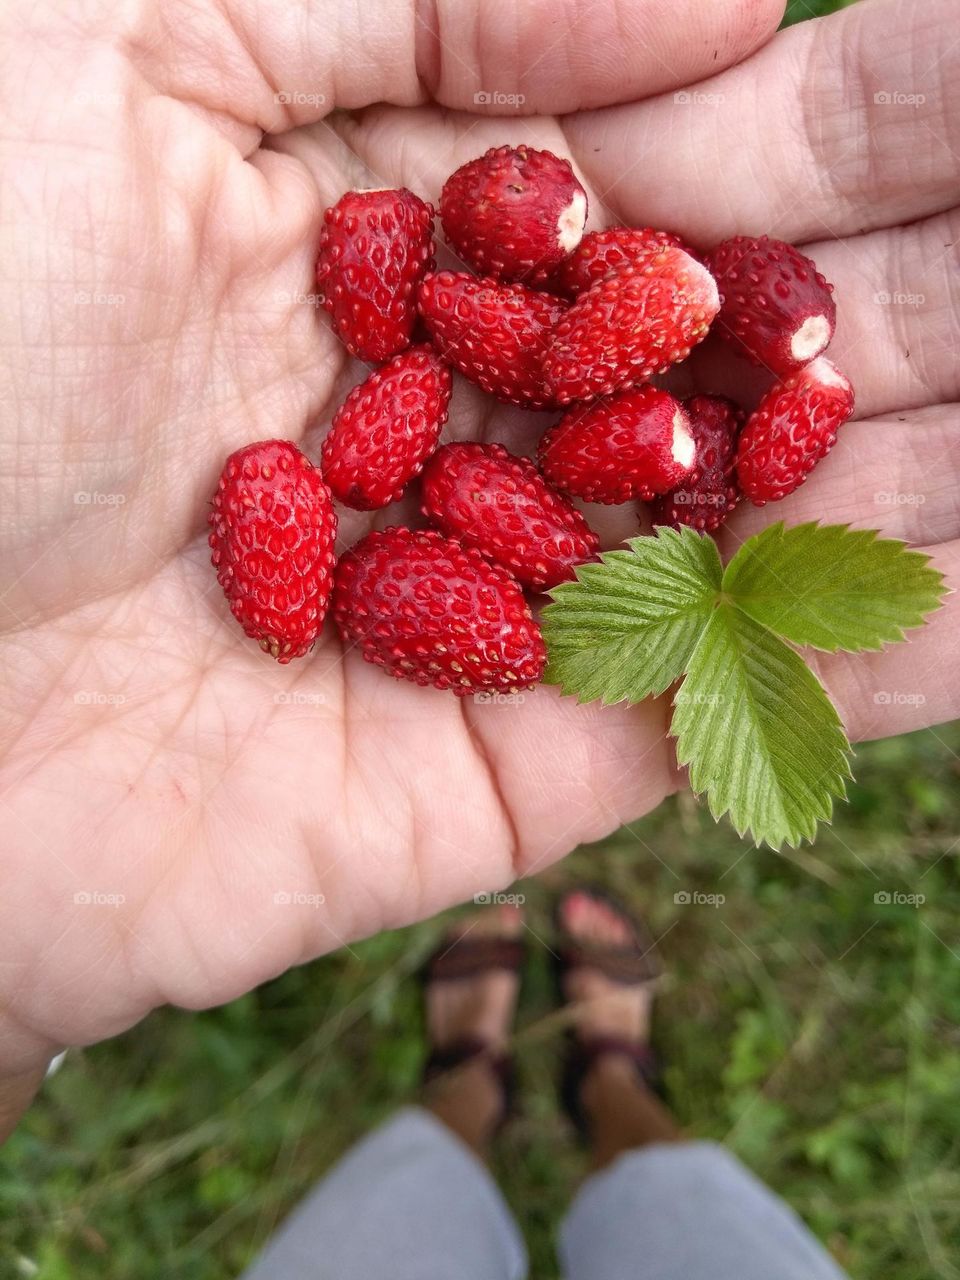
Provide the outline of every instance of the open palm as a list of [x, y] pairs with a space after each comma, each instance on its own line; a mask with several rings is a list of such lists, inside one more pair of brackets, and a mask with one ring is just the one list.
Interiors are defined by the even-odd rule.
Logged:
[[[4, 707], [0, 744], [0, 1070], [25, 1070], [60, 1045], [115, 1034], [163, 1000], [198, 1007], [225, 1000], [300, 960], [511, 881], [654, 806], [678, 784], [665, 734], [666, 703], [600, 711], [542, 689], [519, 705], [483, 706], [385, 679], [327, 632], [312, 657], [280, 668], [239, 634], [213, 577], [205, 541], [206, 503], [226, 454], [258, 437], [292, 437], [314, 458], [333, 409], [360, 375], [310, 304], [313, 250], [322, 210], [350, 186], [405, 185], [433, 200], [450, 170], [494, 143], [526, 141], [572, 156], [591, 196], [591, 221], [666, 226], [702, 246], [734, 233], [766, 231], [805, 244], [836, 287], [841, 321], [831, 355], [858, 387], [858, 415], [829, 459], [775, 517], [849, 520], [928, 547], [955, 582], [960, 574], [960, 425], [957, 418], [957, 214], [960, 58], [945, 0], [916, 9], [879, 0], [779, 36], [729, 71], [769, 37], [780, 16], [777, 0], [685, 0], [677, 5], [543, 0], [493, 7], [465, 0], [416, 7], [397, 0], [353, 6], [248, 0], [92, 4], [74, 12], [19, 0], [6, 10], [3, 338], [11, 375], [0, 443], [0, 646]], [[853, 736], [879, 735], [940, 721], [960, 711], [960, 631], [955, 604], [909, 644], [875, 657], [824, 661], [821, 668]], [[495, 406], [458, 382], [449, 432], [492, 437], [529, 452], [548, 418]], [[750, 376], [705, 349], [695, 366], [701, 389], [751, 394]], [[599, 511], [595, 522], [612, 543], [636, 529], [634, 513]], [[739, 540], [771, 518], [767, 510], [738, 512], [728, 536]], [[344, 513], [343, 546], [363, 532], [361, 516]]]

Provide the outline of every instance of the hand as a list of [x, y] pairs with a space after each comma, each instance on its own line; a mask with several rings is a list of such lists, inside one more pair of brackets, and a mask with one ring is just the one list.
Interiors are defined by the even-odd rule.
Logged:
[[[94, 4], [74, 13], [17, 0], [3, 18], [7, 37], [4, 339], [13, 377], [0, 456], [0, 656], [3, 674], [0, 943], [0, 1071], [30, 1073], [59, 1045], [118, 1033], [164, 1000], [196, 1008], [227, 1000], [289, 966], [375, 930], [403, 924], [537, 868], [654, 806], [676, 785], [663, 702], [600, 712], [543, 689], [519, 706], [483, 707], [394, 682], [339, 648], [331, 627], [313, 657], [282, 668], [265, 659], [231, 621], [207, 558], [204, 510], [226, 454], [272, 434], [302, 440], [311, 457], [344, 390], [361, 376], [306, 300], [321, 210], [349, 187], [405, 184], [434, 200], [445, 174], [490, 144], [523, 140], [573, 155], [589, 187], [594, 220], [669, 226], [702, 246], [735, 232], [764, 230], [805, 243], [836, 285], [842, 319], [832, 354], [858, 387], [860, 417], [810, 483], [779, 509], [740, 513], [729, 536], [740, 539], [771, 517], [848, 519], [927, 546], [956, 581], [960, 567], [960, 429], [947, 403], [957, 395], [955, 210], [958, 62], [950, 5], [868, 4], [776, 37], [742, 66], [723, 72], [768, 38], [781, 15], [775, 0], [686, 0], [671, 6], [525, 0], [484, 29], [482, 4], [417, 7], [392, 0], [343, 8], [248, 0], [203, 4]], [[824, 661], [823, 672], [853, 735], [895, 733], [960, 711], [957, 604], [906, 645], [876, 657]], [[533, 417], [496, 410], [461, 385], [451, 428], [474, 433], [478, 418], [514, 447], [530, 447]], [[524, 94], [523, 112], [573, 115], [496, 118], [474, 93]], [[601, 513], [613, 541], [634, 530], [631, 512]], [[921, 105], [873, 104], [878, 90], [926, 96]], [[926, 703], [874, 703], [883, 691], [922, 691]], [[878, 305], [878, 292], [923, 294], [919, 305]], [[719, 70], [683, 103], [672, 92]], [[345, 545], [363, 530], [359, 516], [342, 520]]]

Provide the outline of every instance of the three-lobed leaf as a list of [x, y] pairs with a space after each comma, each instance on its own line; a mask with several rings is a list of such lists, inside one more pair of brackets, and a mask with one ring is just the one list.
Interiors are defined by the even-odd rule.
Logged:
[[899, 640], [942, 602], [943, 579], [923, 555], [869, 531], [808, 523], [789, 529], [778, 523], [746, 542], [723, 571], [714, 541], [685, 527], [631, 540], [628, 551], [613, 552], [577, 569], [577, 580], [555, 588], [543, 618], [549, 661], [546, 678], [584, 701], [641, 701], [685, 677], [675, 700], [671, 730], [695, 791], [704, 792], [715, 817], [728, 812], [738, 831], [777, 847], [814, 837], [818, 821], [830, 818], [834, 799], [844, 796], [851, 751], [835, 708], [793, 644], [829, 651], [875, 649]]

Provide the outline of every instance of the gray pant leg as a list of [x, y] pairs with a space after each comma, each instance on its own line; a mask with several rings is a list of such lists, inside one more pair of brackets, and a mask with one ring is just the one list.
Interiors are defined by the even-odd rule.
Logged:
[[704, 1142], [653, 1145], [621, 1156], [611, 1167], [591, 1177], [580, 1190], [561, 1229], [561, 1258], [567, 1280], [844, 1280], [844, 1274], [797, 1216], [722, 1147]]
[[242, 1280], [522, 1280], [526, 1273], [526, 1254], [520, 1233], [487, 1169], [449, 1130], [424, 1109], [408, 1108], [357, 1144], [305, 1198], [275, 1234]]

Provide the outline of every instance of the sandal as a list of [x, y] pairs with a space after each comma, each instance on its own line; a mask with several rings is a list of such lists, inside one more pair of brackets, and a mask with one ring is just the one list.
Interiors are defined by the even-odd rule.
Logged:
[[[573, 969], [592, 968], [614, 983], [625, 986], [640, 986], [655, 983], [662, 975], [662, 965], [648, 929], [616, 900], [603, 891], [587, 886], [574, 891], [606, 904], [630, 927], [632, 938], [628, 945], [606, 944], [573, 937], [563, 924], [564, 908], [570, 894], [562, 897], [555, 908], [555, 925], [559, 943], [556, 967], [561, 1003], [569, 1003], [564, 987], [564, 978]], [[566, 1112], [582, 1138], [589, 1138], [587, 1120], [581, 1101], [581, 1087], [585, 1076], [599, 1058], [612, 1055], [628, 1058], [634, 1065], [642, 1082], [655, 1093], [662, 1094], [659, 1064], [656, 1053], [648, 1043], [614, 1035], [583, 1036], [575, 1026], [568, 1031], [559, 1094]]]
[[[521, 971], [525, 958], [525, 944], [520, 937], [486, 935], [477, 937], [462, 937], [443, 940], [422, 969], [421, 979], [424, 986], [438, 982], [465, 981], [494, 970], [503, 970], [515, 974]], [[516, 1089], [513, 1058], [508, 1052], [496, 1049], [479, 1036], [462, 1035], [442, 1047], [432, 1046], [424, 1064], [422, 1081], [425, 1086], [474, 1059], [485, 1058], [499, 1080], [503, 1096], [503, 1111], [498, 1123], [498, 1129], [514, 1111]]]

